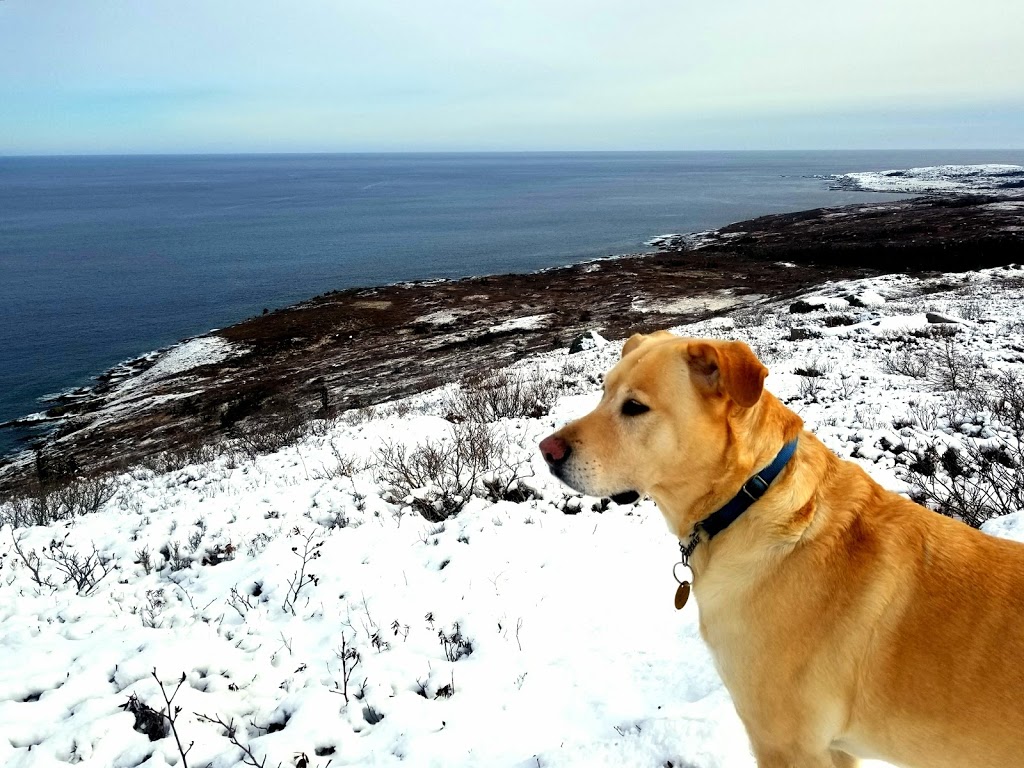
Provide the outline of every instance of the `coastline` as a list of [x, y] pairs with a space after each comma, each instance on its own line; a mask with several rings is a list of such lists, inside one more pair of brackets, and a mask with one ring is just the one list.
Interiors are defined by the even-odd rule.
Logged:
[[[111, 376], [145, 363], [150, 350], [164, 351], [186, 339], [249, 317], [266, 307], [286, 307], [327, 290], [377, 286], [398, 281], [488, 275], [500, 269], [522, 272], [643, 250], [643, 242], [671, 225], [680, 233], [711, 229], [760, 215], [881, 200], [897, 200], [939, 186], [952, 193], [965, 178], [975, 185], [1000, 185], [1000, 168], [1024, 173], [1023, 166], [929, 166], [938, 162], [1024, 162], [1020, 152], [983, 153], [962, 151], [909, 152], [627, 154], [611, 162], [565, 156], [528, 159], [525, 177], [518, 158], [513, 167], [482, 155], [441, 163], [454, 173], [452, 188], [438, 199], [434, 188], [409, 185], [409, 179], [434, 179], [437, 159], [425, 169], [404, 159], [373, 162], [332, 159], [231, 163], [186, 159], [148, 170], [142, 178], [136, 162], [114, 158], [73, 168], [70, 178], [56, 186], [30, 167], [23, 181], [46, 192], [40, 197], [11, 199], [14, 220], [52, 208], [54, 194], [72, 193], [96, 173], [112, 182], [109, 194], [97, 203], [103, 210], [116, 210], [128, 180], [151, 185], [157, 197], [138, 221], [162, 221], [169, 208], [183, 202], [168, 183], [183, 173], [210, 184], [211, 195], [182, 209], [197, 226], [184, 233], [171, 220], [156, 238], [131, 222], [110, 221], [95, 232], [77, 229], [59, 215], [39, 220], [49, 253], [75, 253], [87, 243], [111, 243], [111, 257], [92, 270], [90, 259], [76, 259], [70, 272], [53, 273], [54, 267], [15, 266], [15, 273], [39, 288], [4, 294], [17, 322], [26, 307], [24, 331], [9, 323], [0, 348], [1, 418], [40, 429], [0, 430], [0, 456], [18, 448], [17, 438], [41, 433], [48, 422], [30, 414], [73, 405]], [[307, 182], [325, 174], [335, 192], [324, 196], [322, 187], [300, 207], [284, 209], [282, 222], [305, 222], [308, 236], [280, 242], [282, 223], [263, 229], [262, 221], [279, 213], [259, 204], [267, 195], [313, 193]], [[147, 276], [145, 292], [134, 277], [122, 290], [108, 269], [131, 272], [137, 265], [120, 243], [136, 243], [174, 258]], [[367, 204], [384, 215], [370, 234], [356, 225], [329, 225], [321, 222], [356, 218]], [[390, 185], [361, 192], [366, 183], [393, 176], [404, 184], [397, 208], [387, 208]], [[512, 203], [514, 217], [480, 215], [482, 199]], [[257, 253], [243, 242], [253, 226], [268, 236]], [[402, 202], [430, 190], [432, 206], [425, 211]], [[877, 194], [896, 176], [906, 188], [895, 194]], [[583, 182], [568, 198], [561, 185], [567, 178]], [[439, 228], [426, 213], [444, 211], [447, 223]], [[245, 257], [224, 271], [236, 244]], [[60, 259], [32, 258], [32, 264], [61, 264]], [[860, 172], [864, 169], [910, 168], [914, 170]], [[15, 226], [14, 243], [23, 233]]]
[[[117, 469], [161, 452], [217, 439], [247, 422], [278, 422], [370, 406], [514, 363], [532, 354], [566, 347], [587, 330], [615, 338], [734, 311], [764, 301], [794, 297], [828, 281], [888, 272], [962, 271], [1018, 261], [1024, 240], [1024, 201], [1012, 195], [942, 196], [769, 215], [701, 234], [661, 238], [656, 251], [601, 258], [530, 273], [415, 282], [331, 292], [150, 353], [105, 372], [90, 391], [70, 393], [48, 411], [55, 429], [41, 442], [48, 459], [79, 473]], [[28, 470], [28, 454], [0, 458], [0, 488]], [[197, 347], [217, 347], [212, 358]]]

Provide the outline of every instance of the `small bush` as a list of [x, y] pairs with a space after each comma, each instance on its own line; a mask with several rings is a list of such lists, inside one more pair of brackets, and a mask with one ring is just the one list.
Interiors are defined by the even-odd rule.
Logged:
[[917, 379], [922, 379], [928, 374], [929, 366], [927, 355], [911, 349], [904, 345], [895, 350], [883, 353], [882, 358], [882, 369], [886, 374], [905, 376]]
[[558, 393], [558, 383], [539, 373], [531, 378], [521, 373], [502, 371], [489, 374], [463, 384], [458, 392], [448, 397], [443, 404], [450, 420], [457, 423], [462, 422], [490, 423], [504, 418], [538, 418], [548, 413]]
[[113, 499], [121, 487], [121, 483], [112, 475], [103, 475], [95, 477], [54, 483], [43, 482], [38, 477], [29, 482], [22, 489], [22, 494], [0, 504], [0, 524], [9, 524], [16, 528], [38, 525], [47, 525], [53, 522], [70, 520], [79, 516], [96, 512], [105, 504]]
[[507, 435], [500, 434], [493, 426], [476, 422], [468, 422], [454, 425], [451, 440], [428, 441], [411, 448], [401, 444], [387, 443], [377, 452], [381, 480], [387, 484], [390, 496], [394, 502], [406, 505], [430, 522], [440, 522], [459, 513], [474, 493], [481, 493], [492, 500], [516, 498], [518, 493], [528, 497], [529, 492], [522, 486], [523, 468], [528, 466], [528, 458], [515, 458]]
[[970, 392], [978, 389], [980, 372], [984, 369], [985, 365], [980, 355], [970, 356], [953, 338], [949, 337], [942, 340], [937, 349], [931, 356], [931, 363], [929, 377], [937, 389], [944, 391]]
[[225, 443], [213, 442], [204, 442], [199, 437], [185, 442], [171, 450], [164, 451], [158, 454], [144, 457], [140, 459], [139, 465], [156, 473], [165, 473], [179, 471], [187, 466], [206, 463], [217, 458], [225, 452], [226, 448]]
[[447, 661], [451, 662], [455, 662], [464, 657], [471, 655], [473, 651], [473, 647], [471, 641], [462, 634], [458, 623], [453, 624], [453, 629], [450, 633], [446, 633], [443, 629], [438, 630], [438, 636]]
[[831, 371], [831, 364], [817, 360], [809, 362], [806, 366], [794, 368], [794, 373], [801, 378], [799, 382], [799, 396], [804, 399], [817, 402], [819, 396], [825, 388], [825, 375]]
[[770, 312], [764, 307], [757, 306], [735, 312], [733, 316], [734, 323], [737, 328], [756, 327], [763, 327], [771, 316]]
[[323, 464], [320, 470], [314, 470], [312, 474], [313, 478], [319, 480], [324, 480], [350, 478], [355, 474], [365, 468], [365, 464], [352, 455], [342, 452], [332, 439], [330, 446], [334, 461]]
[[430, 522], [440, 522], [458, 513], [469, 500], [479, 477], [486, 468], [492, 448], [490, 430], [485, 426], [477, 424], [456, 425], [452, 441], [428, 441], [411, 448], [395, 443], [387, 443], [377, 452], [382, 480], [389, 485], [389, 492], [395, 502], [406, 504]]
[[308, 422], [299, 410], [294, 408], [288, 408], [260, 418], [254, 417], [244, 421], [233, 422], [229, 430], [232, 445], [238, 449], [250, 460], [254, 460], [259, 456], [275, 452], [298, 442], [308, 432]]
[[104, 578], [116, 569], [116, 562], [110, 557], [100, 553], [94, 546], [92, 552], [81, 554], [66, 543], [66, 539], [52, 542], [42, 555], [50, 561], [54, 569], [62, 576], [64, 584], [73, 583], [79, 595], [89, 595]]
[[[912, 485], [914, 498], [939, 512], [962, 520], [972, 526], [979, 527], [988, 519], [1024, 509], [1024, 382], [1024, 377], [1016, 373], [1004, 373], [995, 381], [988, 395], [973, 394], [974, 398], [982, 397], [989, 424], [990, 438], [963, 437], [959, 446], [947, 446], [931, 440], [914, 453], [914, 458], [904, 471], [905, 479]], [[946, 417], [952, 423], [960, 417], [948, 415], [965, 406], [953, 404], [945, 405]], [[967, 398], [962, 395], [956, 402], [961, 403]]]
[[832, 315], [828, 315], [822, 318], [822, 324], [826, 327], [836, 327], [853, 325], [857, 322], [856, 318], [850, 315], [842, 314], [834, 314]]

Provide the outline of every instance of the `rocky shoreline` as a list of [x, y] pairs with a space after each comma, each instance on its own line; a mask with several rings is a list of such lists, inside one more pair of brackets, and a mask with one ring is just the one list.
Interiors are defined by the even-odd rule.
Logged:
[[[593, 329], [612, 339], [725, 313], [762, 302], [794, 297], [828, 281], [888, 272], [969, 270], [1021, 261], [1024, 250], [1024, 199], [1010, 195], [939, 197], [821, 209], [758, 218], [704, 233], [665, 236], [651, 241], [656, 252], [591, 261], [529, 274], [508, 274], [333, 292], [241, 323], [117, 367], [99, 378], [95, 387], [67, 395], [45, 414], [57, 427], [37, 446], [49, 465], [77, 475], [126, 467], [155, 454], [215, 440], [250, 422], [300, 420], [380, 403], [509, 364], [530, 354], [566, 347], [580, 334]], [[14, 485], [35, 467], [31, 453], [0, 459], [0, 489]]]

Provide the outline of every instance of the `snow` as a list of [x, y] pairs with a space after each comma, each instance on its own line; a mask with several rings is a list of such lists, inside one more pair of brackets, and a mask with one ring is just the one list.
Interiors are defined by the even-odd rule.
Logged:
[[803, 302], [817, 309], [834, 310], [839, 310], [847, 308], [851, 305], [847, 299], [839, 297], [829, 297], [814, 295], [801, 297]]
[[490, 327], [488, 333], [502, 333], [519, 330], [534, 330], [542, 328], [550, 321], [551, 314], [541, 314], [511, 319]]
[[437, 325], [447, 325], [455, 323], [467, 313], [456, 310], [438, 310], [419, 317], [415, 322], [419, 322]]
[[850, 173], [828, 177], [840, 188], [879, 192], [920, 194], [925, 193], [968, 193], [1006, 191], [1020, 188], [1024, 182], [1024, 166], [1000, 164], [979, 164], [975, 165], [948, 165], [921, 167], [909, 169]]
[[682, 248], [689, 250], [696, 250], [712, 245], [719, 244], [743, 236], [743, 232], [736, 232], [724, 233], [718, 230], [708, 230], [684, 234], [672, 233], [659, 235], [647, 240], [644, 244], [659, 250], [670, 250]]
[[763, 297], [757, 294], [750, 294], [739, 296], [734, 296], [726, 292], [720, 292], [712, 294], [668, 300], [653, 301], [648, 299], [635, 299], [630, 306], [633, 311], [642, 313], [683, 314], [690, 312], [697, 312], [716, 311], [755, 301]]
[[885, 302], [885, 298], [875, 290], [865, 290], [858, 295], [857, 297], [862, 304], [869, 307], [877, 307], [883, 305]]
[[[651, 501], [600, 511], [599, 499], [579, 497], [548, 475], [534, 446], [555, 427], [589, 410], [600, 398], [600, 376], [618, 359], [621, 339], [570, 356], [564, 351], [528, 359], [516, 369], [561, 382], [549, 416], [497, 423], [539, 497], [518, 503], [473, 497], [457, 517], [435, 526], [388, 500], [374, 458], [383, 444], [451, 440], [440, 390], [318, 424], [297, 445], [254, 460], [232, 455], [162, 474], [139, 468], [121, 476], [118, 495], [93, 515], [0, 533], [0, 764], [12, 768], [182, 765], [173, 736], [150, 742], [121, 707], [132, 693], [152, 708], [164, 705], [154, 668], [169, 695], [186, 675], [174, 703], [182, 707], [177, 724], [191, 766], [243, 766], [243, 754], [202, 714], [238, 725], [237, 739], [268, 765], [347, 766], [665, 766], [754, 768], [746, 736], [699, 633], [695, 603], [676, 613], [672, 606], [677, 548]], [[791, 315], [788, 299], [676, 329], [682, 334], [746, 340], [772, 370], [767, 382], [834, 451], [859, 463], [886, 487], [905, 492], [900, 451], [931, 436], [954, 442], [964, 436], [940, 420], [929, 428], [904, 424], [909, 412], [941, 402], [942, 394], [921, 380], [885, 372], [884, 357], [908, 334], [927, 330], [926, 311], [963, 319], [956, 337], [992, 371], [1024, 370], [1024, 270], [1014, 268], [919, 279], [896, 275], [830, 284], [802, 298], [850, 316], [852, 325], [826, 326], [824, 314]], [[39, 586], [14, 550], [15, 535], [23, 552], [42, 552], [60, 540], [83, 556], [97, 550], [115, 569], [88, 594], [80, 595], [44, 559], [42, 573], [55, 587]], [[233, 351], [229, 346], [195, 340], [157, 363], [160, 376]], [[1024, 512], [989, 521], [988, 533], [1024, 541]], [[315, 576], [286, 607], [307, 546], [314, 548], [307, 571]], [[341, 642], [361, 654], [344, 697]], [[452, 661], [439, 634], [454, 636], [456, 628], [473, 650]], [[792, 324], [815, 327], [820, 337], [789, 342]], [[809, 367], [821, 373], [817, 397], [802, 395]], [[356, 465], [351, 476], [339, 470], [339, 455]]]

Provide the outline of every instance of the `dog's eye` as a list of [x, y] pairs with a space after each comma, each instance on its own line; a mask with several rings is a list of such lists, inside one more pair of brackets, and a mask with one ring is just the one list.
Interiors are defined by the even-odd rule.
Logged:
[[650, 410], [648, 406], [631, 399], [623, 403], [621, 411], [624, 416], [636, 416], [644, 413]]

